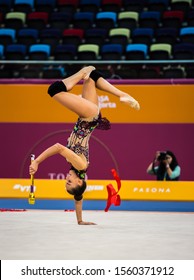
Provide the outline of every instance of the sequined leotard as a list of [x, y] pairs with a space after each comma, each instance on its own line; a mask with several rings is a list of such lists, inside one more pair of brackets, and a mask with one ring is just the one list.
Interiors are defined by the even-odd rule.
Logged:
[[73, 151], [77, 154], [83, 154], [86, 158], [86, 159], [89, 164], [89, 140], [91, 135], [95, 128], [106, 130], [110, 128], [110, 123], [106, 118], [102, 118], [100, 113], [99, 115], [91, 119], [79, 118], [78, 119], [68, 139], [67, 148], [71, 149]]

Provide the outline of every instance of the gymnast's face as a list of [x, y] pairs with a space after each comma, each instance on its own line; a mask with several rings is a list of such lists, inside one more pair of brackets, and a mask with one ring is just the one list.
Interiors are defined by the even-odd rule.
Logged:
[[82, 181], [76, 174], [73, 170], [69, 170], [68, 174], [66, 176], [66, 190], [71, 193], [72, 190], [73, 192], [73, 188], [74, 189], [79, 185], [81, 186], [82, 185]]

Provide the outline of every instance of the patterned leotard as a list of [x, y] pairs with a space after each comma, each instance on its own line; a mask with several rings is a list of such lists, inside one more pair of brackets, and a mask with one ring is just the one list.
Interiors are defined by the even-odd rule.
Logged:
[[67, 148], [71, 149], [73, 151], [77, 154], [83, 154], [86, 158], [86, 159], [89, 164], [89, 140], [91, 135], [95, 128], [106, 130], [110, 128], [110, 123], [106, 118], [102, 118], [100, 113], [99, 115], [91, 119], [79, 118], [78, 119], [68, 139]]

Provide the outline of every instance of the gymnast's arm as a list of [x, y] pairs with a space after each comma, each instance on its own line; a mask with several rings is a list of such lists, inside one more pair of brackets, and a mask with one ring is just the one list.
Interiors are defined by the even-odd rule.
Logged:
[[74, 200], [75, 202], [75, 208], [77, 221], [79, 225], [96, 225], [95, 223], [91, 222], [84, 222], [82, 219], [82, 205], [83, 199], [82, 199], [78, 201]]
[[69, 162], [77, 169], [79, 170], [83, 170], [87, 168], [87, 164], [86, 159], [85, 161], [83, 157], [81, 157], [66, 147], [58, 143], [50, 147], [41, 153], [31, 164], [29, 168], [29, 173], [32, 175], [36, 173], [38, 169], [39, 164], [41, 163], [49, 157], [50, 157], [54, 155], [59, 154], [65, 158]]

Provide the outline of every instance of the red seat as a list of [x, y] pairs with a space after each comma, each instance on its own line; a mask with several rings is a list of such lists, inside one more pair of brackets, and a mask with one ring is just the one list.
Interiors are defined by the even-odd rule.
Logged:
[[48, 23], [49, 14], [46, 12], [32, 12], [27, 15], [27, 19], [26, 22], [28, 27], [30, 28], [34, 28], [39, 30], [40, 29], [45, 28]]
[[182, 23], [184, 19], [184, 12], [182, 11], [165, 11], [163, 14], [162, 23], [164, 27], [171, 27], [180, 28], [182, 25]]
[[74, 28], [70, 29], [65, 29], [63, 32], [62, 37], [63, 35], [62, 41], [63, 39], [63, 44], [73, 44], [78, 45], [82, 43], [82, 40], [84, 36], [84, 30], [82, 29], [75, 29], [77, 28], [73, 29]]

